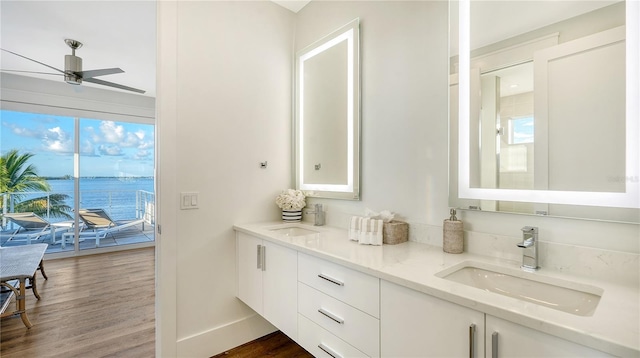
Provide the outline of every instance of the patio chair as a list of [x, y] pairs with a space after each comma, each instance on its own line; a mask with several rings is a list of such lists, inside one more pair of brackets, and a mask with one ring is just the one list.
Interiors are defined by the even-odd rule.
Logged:
[[[135, 225], [142, 224], [142, 228], [144, 231], [144, 219], [139, 219], [123, 222], [117, 222], [110, 218], [105, 210], [99, 208], [97, 209], [79, 209], [78, 214], [84, 225], [85, 229], [79, 232], [81, 238], [96, 240], [96, 247], [100, 246], [100, 239], [104, 238], [109, 234]], [[72, 232], [63, 234], [63, 243], [66, 242], [67, 237], [74, 235]]]
[[4, 218], [19, 226], [14, 232], [12, 232], [6, 242], [15, 241], [26, 241], [27, 245], [30, 245], [32, 240], [36, 240], [43, 236], [51, 234], [55, 229], [49, 222], [36, 214], [32, 212], [24, 212], [20, 213], [9, 213], [3, 214]]

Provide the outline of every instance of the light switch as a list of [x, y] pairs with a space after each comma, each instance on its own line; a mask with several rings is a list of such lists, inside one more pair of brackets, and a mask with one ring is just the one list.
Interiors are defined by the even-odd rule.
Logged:
[[198, 209], [198, 193], [196, 192], [181, 192], [180, 195], [180, 209], [183, 210], [194, 209]]

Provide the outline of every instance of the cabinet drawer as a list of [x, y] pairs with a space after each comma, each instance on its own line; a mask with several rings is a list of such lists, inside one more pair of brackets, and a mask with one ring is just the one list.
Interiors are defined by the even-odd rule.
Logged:
[[299, 297], [298, 309], [299, 313], [335, 335], [339, 337], [359, 350], [370, 356], [375, 357], [379, 357], [379, 336], [380, 328], [378, 319], [302, 283], [298, 283], [298, 299]]
[[349, 304], [365, 312], [374, 317], [379, 318], [379, 279], [368, 275], [306, 254], [298, 253], [298, 280], [322, 292]]
[[368, 356], [310, 320], [300, 314], [298, 316], [298, 343], [315, 357], [337, 358], [368, 357]]

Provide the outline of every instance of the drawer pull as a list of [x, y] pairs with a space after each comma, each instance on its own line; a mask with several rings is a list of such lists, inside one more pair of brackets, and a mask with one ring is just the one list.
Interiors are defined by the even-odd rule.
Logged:
[[492, 358], [498, 358], [498, 341], [499, 337], [498, 332], [495, 332], [495, 330], [492, 334]]
[[329, 318], [339, 324], [344, 324], [344, 319], [341, 318], [329, 312], [322, 308], [318, 309], [318, 312]]
[[342, 356], [331, 349], [322, 343], [321, 342], [318, 346], [319, 350], [320, 349], [326, 353], [330, 356], [334, 358], [342, 358]]
[[318, 277], [339, 286], [344, 286], [344, 282], [341, 281], [337, 279], [331, 277], [324, 274], [318, 274]]
[[262, 269], [262, 245], [257, 245], [257, 269]]
[[476, 325], [472, 323], [469, 327], [469, 356], [470, 358], [474, 358], [475, 356], [475, 337]]

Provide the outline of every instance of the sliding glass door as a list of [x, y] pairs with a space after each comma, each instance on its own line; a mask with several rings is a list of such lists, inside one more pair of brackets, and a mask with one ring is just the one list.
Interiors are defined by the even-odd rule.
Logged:
[[155, 211], [154, 172], [154, 125], [130, 122], [92, 119], [1, 110], [0, 149], [0, 213], [1, 217], [0, 246], [24, 245], [41, 242], [49, 244], [48, 252], [55, 252], [102, 248], [134, 244], [142, 245], [152, 243], [154, 239]]
[[79, 198], [78, 213], [81, 225], [77, 233], [80, 249], [88, 249], [148, 242], [153, 241], [154, 237], [155, 209], [154, 180], [154, 125], [90, 119], [79, 119]]
[[1, 110], [0, 115], [0, 209], [1, 221], [0, 246], [15, 246], [41, 242], [47, 243], [51, 249], [62, 247], [60, 240], [65, 230], [71, 227], [74, 212], [73, 201], [74, 142], [75, 134], [74, 118], [69, 117]]

